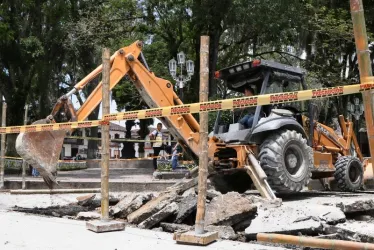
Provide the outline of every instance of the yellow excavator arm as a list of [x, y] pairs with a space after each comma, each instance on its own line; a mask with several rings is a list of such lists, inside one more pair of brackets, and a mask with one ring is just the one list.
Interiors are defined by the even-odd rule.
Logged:
[[[110, 89], [113, 89], [120, 80], [127, 75], [134, 83], [141, 96], [150, 108], [155, 108], [178, 105], [176, 108], [183, 108], [183, 103], [176, 94], [173, 89], [173, 85], [168, 81], [164, 79], [156, 77], [149, 69], [142, 53], [142, 41], [137, 41], [132, 44], [117, 51], [110, 58], [111, 65], [110, 76]], [[22, 133], [17, 137], [16, 148], [18, 153], [30, 164], [40, 172], [48, 186], [52, 187], [55, 182], [55, 176], [57, 165], [66, 131], [46, 131], [35, 133]], [[43, 123], [69, 121], [84, 121], [100, 103], [102, 99], [102, 85], [101, 81], [80, 108], [76, 112], [71, 102], [70, 98], [73, 94], [82, 89], [93, 79], [99, 75], [102, 71], [102, 64], [93, 71], [73, 87], [75, 88], [60, 98], [48, 117], [34, 123]], [[175, 115], [159, 118], [168, 128], [172, 135], [182, 142], [197, 156], [198, 154], [199, 132], [199, 124], [191, 114]], [[60, 120], [62, 116], [64, 119]], [[51, 146], [46, 147], [47, 144]]]

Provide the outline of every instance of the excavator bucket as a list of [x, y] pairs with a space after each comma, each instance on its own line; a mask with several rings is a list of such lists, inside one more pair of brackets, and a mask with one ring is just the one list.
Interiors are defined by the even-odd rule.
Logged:
[[[17, 138], [16, 143], [16, 149], [19, 155], [28, 163], [38, 171], [43, 178], [48, 187], [51, 189], [57, 184], [56, 178], [57, 170], [57, 166], [65, 135], [69, 131], [45, 131], [41, 132], [36, 132], [20, 133]], [[44, 124], [48, 123], [47, 119], [43, 119], [35, 122], [32, 124]]]

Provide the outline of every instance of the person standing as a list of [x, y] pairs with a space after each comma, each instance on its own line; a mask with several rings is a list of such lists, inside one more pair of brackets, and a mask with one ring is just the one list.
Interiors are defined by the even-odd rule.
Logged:
[[153, 142], [153, 153], [154, 151], [153, 157], [154, 155], [153, 161], [153, 165], [155, 172], [157, 169], [157, 157], [158, 157], [163, 145], [163, 136], [161, 131], [162, 129], [162, 123], [158, 123], [157, 126], [156, 130], [153, 131], [149, 136], [151, 140], [155, 140], [155, 142]]
[[181, 152], [182, 152], [182, 148], [180, 144], [177, 142], [173, 149], [172, 162], [172, 169], [173, 171], [176, 170], [176, 169], [178, 165], [178, 157]]

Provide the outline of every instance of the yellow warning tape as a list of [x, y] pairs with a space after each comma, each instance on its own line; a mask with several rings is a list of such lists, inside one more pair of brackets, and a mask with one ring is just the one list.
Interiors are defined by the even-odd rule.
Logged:
[[92, 127], [108, 124], [109, 121], [116, 121], [132, 119], [142, 119], [162, 117], [185, 114], [205, 112], [234, 109], [255, 106], [309, 100], [336, 96], [347, 95], [369, 90], [374, 89], [374, 77], [366, 77], [360, 80], [364, 83], [359, 84], [318, 89], [306, 90], [291, 92], [278, 93], [262, 95], [205, 102], [157, 108], [144, 110], [132, 111], [107, 115], [104, 116], [103, 120], [48, 124], [42, 124], [22, 126], [0, 127], [0, 134], [6, 134], [28, 132], [53, 131], [56, 130], [67, 130], [79, 128]]
[[[110, 159], [110, 160], [127, 161], [134, 161], [138, 160], [151, 159], [163, 157], [169, 157], [173, 155], [171, 154], [162, 154], [164, 155], [155, 156], [151, 156], [140, 158], [123, 159], [119, 158]], [[4, 158], [5, 159], [10, 159], [23, 160], [23, 158], [19, 157], [12, 157], [8, 156], [2, 157], [0, 155], [0, 159]], [[87, 161], [85, 160], [59, 160], [59, 162], [72, 162], [70, 161], [78, 162]], [[101, 159], [87, 159], [90, 160], [94, 160], [101, 161]], [[181, 155], [184, 153], [178, 153], [175, 155]], [[193, 162], [192, 160], [191, 162]]]
[[367, 90], [374, 89], [373, 78], [370, 78], [370, 83], [368, 83], [344, 86], [340, 86], [328, 88], [279, 93], [254, 96], [221, 100], [173, 106], [164, 107], [144, 110], [124, 112], [115, 114], [105, 115], [103, 119], [107, 121], [115, 121], [131, 119], [141, 119], [162, 117], [177, 115], [224, 110], [229, 110], [247, 107], [262, 105], [274, 104], [308, 100], [337, 96], [346, 95], [361, 92]]
[[50, 131], [65, 130], [69, 130], [79, 128], [95, 127], [109, 123], [103, 120], [96, 120], [94, 121], [70, 122], [66, 123], [39, 124], [23, 126], [20, 126], [0, 127], [0, 134], [9, 134], [16, 133], [33, 132]]
[[[132, 139], [120, 138], [118, 139], [110, 139], [110, 141], [116, 142], [158, 142], [160, 141], [154, 140], [144, 140]], [[96, 140], [101, 141], [101, 138], [97, 137], [87, 137], [73, 136], [69, 136], [64, 138], [79, 139]], [[178, 142], [175, 140], [171, 140], [170, 142]], [[170, 141], [168, 139], [167, 142], [169, 142]]]

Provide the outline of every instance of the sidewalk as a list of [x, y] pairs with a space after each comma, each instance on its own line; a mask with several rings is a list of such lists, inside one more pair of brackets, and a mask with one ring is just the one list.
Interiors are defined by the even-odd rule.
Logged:
[[166, 233], [127, 227], [124, 231], [113, 232], [97, 234], [86, 229], [85, 222], [59, 218], [55, 218], [43, 217], [12, 212], [0, 211], [0, 249], [31, 249], [35, 250], [76, 249], [82, 250], [89, 249], [119, 250], [123, 249], [140, 250], [185, 250], [201, 249], [238, 250], [258, 250], [262, 249], [277, 250], [285, 249], [283, 248], [262, 246], [253, 244], [230, 241], [218, 241], [206, 247], [181, 245], [175, 243], [172, 238], [172, 234]]

